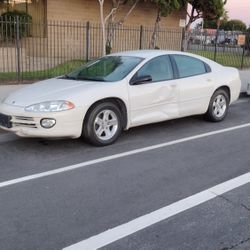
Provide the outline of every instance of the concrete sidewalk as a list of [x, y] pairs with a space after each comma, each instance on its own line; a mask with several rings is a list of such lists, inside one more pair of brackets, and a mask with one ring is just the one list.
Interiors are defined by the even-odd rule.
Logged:
[[242, 80], [241, 92], [246, 92], [247, 90], [247, 86], [250, 81], [250, 70], [248, 69], [246, 70], [242, 70], [238, 71], [240, 72], [241, 82]]

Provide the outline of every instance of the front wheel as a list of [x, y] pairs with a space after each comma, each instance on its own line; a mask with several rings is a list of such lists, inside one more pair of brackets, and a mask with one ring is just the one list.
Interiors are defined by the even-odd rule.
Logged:
[[210, 101], [210, 103], [207, 111], [205, 116], [206, 116], [207, 119], [214, 122], [218, 122], [223, 120], [226, 116], [228, 111], [229, 103], [229, 98], [228, 94], [225, 90], [221, 89], [219, 90], [217, 90], [213, 95]]
[[112, 103], [101, 103], [94, 107], [87, 116], [84, 123], [83, 132], [83, 136], [92, 144], [96, 146], [105, 146], [113, 143], [118, 138], [121, 133], [122, 129], [121, 120], [122, 120], [121, 113], [117, 106]]

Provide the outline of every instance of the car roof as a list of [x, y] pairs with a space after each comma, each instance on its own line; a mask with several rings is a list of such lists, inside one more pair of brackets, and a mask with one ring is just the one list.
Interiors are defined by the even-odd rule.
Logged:
[[139, 57], [146, 58], [150, 58], [161, 55], [170, 54], [175, 54], [180, 52], [178, 51], [160, 50], [136, 50], [132, 51], [125, 51], [112, 54], [112, 55], [127, 56]]
[[211, 66], [212, 65], [215, 67], [221, 67], [221, 65], [207, 58], [194, 54], [186, 52], [171, 50], [136, 50], [132, 51], [127, 51], [110, 54], [110, 56], [126, 56], [139, 57], [147, 59], [151, 59], [151, 58], [162, 55], [167, 55], [174, 54], [190, 56], [201, 60], [207, 63]]

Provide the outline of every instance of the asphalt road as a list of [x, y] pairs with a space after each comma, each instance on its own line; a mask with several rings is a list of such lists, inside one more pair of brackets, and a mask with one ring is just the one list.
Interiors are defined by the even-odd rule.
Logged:
[[[197, 116], [135, 128], [125, 132], [116, 144], [103, 148], [92, 147], [79, 140], [70, 140], [48, 141], [37, 139], [23, 139], [8, 133], [0, 133], [0, 250], [17, 249], [62, 249], [119, 226], [124, 230], [124, 224], [137, 218], [171, 205], [179, 201], [239, 176], [249, 173], [250, 167], [249, 141], [250, 135], [250, 97], [244, 97], [236, 104], [232, 105], [225, 121], [220, 123], [210, 123]], [[110, 244], [103, 245], [103, 249], [214, 249], [222, 250], [237, 249], [250, 249], [250, 177], [247, 183], [210, 199], [149, 226], [145, 225], [142, 229], [131, 234], [127, 228], [127, 235], [118, 240], [112, 235]], [[159, 145], [154, 148], [145, 148], [153, 145]], [[91, 249], [90, 246], [83, 249]]]

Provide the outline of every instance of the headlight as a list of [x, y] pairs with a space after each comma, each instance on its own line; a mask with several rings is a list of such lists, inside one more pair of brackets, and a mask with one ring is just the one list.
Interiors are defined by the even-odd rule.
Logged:
[[56, 112], [68, 110], [72, 109], [76, 106], [74, 104], [68, 101], [64, 101], [58, 100], [60, 101], [49, 101], [36, 104], [28, 106], [25, 109], [25, 111], [32, 112]]

